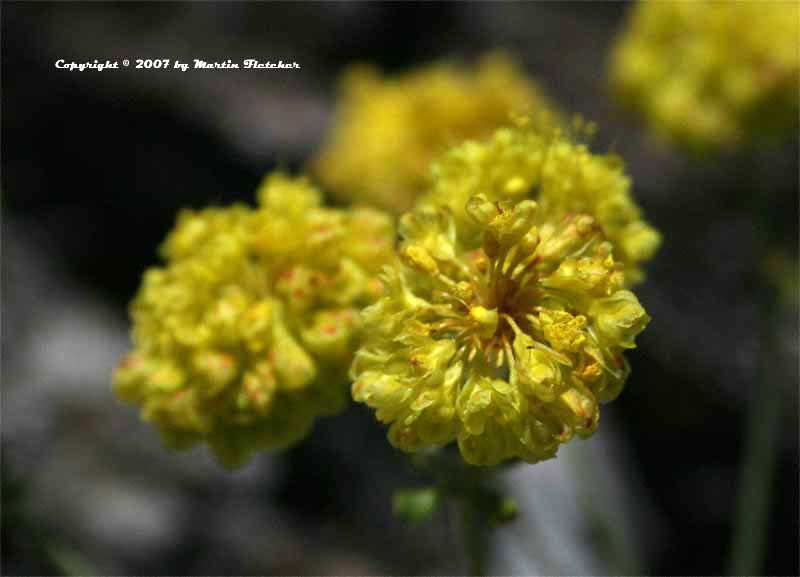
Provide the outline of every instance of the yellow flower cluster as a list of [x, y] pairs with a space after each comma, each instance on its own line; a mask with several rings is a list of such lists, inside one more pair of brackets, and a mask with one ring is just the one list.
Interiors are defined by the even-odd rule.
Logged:
[[[161, 248], [165, 265], [148, 270], [131, 308], [134, 348], [114, 372], [117, 396], [140, 407], [142, 418], [153, 423], [168, 446], [181, 449], [205, 441], [224, 465], [239, 466], [257, 451], [287, 447], [307, 434], [315, 418], [343, 408], [349, 366], [353, 398], [374, 408], [380, 421], [390, 424], [389, 439], [396, 447], [411, 452], [456, 441], [466, 463], [489, 466], [513, 459], [535, 462], [552, 457], [563, 442], [593, 434], [599, 419], [599, 404], [618, 396], [630, 371], [624, 355], [650, 320], [630, 288], [643, 279], [642, 265], [657, 251], [661, 236], [646, 222], [632, 197], [630, 180], [619, 157], [596, 155], [564, 134], [553, 108], [507, 57], [494, 53], [469, 71], [444, 62], [388, 80], [372, 68], [354, 68], [344, 80], [344, 94], [328, 144], [312, 165], [318, 177], [344, 201], [376, 205], [390, 210], [324, 208], [318, 190], [306, 180], [273, 173], [259, 187], [257, 207], [237, 206], [183, 212]], [[394, 216], [412, 208], [400, 218], [401, 245], [395, 248]], [[515, 117], [514, 126], [497, 129]]]
[[317, 416], [339, 411], [346, 399], [346, 375], [358, 338], [361, 308], [375, 301], [382, 289], [376, 273], [393, 258], [395, 235], [391, 217], [371, 209], [337, 210], [320, 207], [320, 193], [306, 181], [277, 174], [267, 177], [258, 192], [259, 204], [255, 209], [243, 206], [183, 212], [161, 249], [167, 265], [147, 271], [139, 292], [131, 306], [135, 350], [115, 370], [115, 390], [121, 399], [140, 405], [143, 419], [154, 422], [167, 446], [182, 448], [205, 441], [224, 464], [234, 467], [246, 461], [254, 451], [288, 446], [306, 434]]
[[[591, 436], [599, 421], [598, 403], [613, 399], [620, 391], [630, 370], [623, 354], [650, 319], [633, 293], [625, 289], [624, 268], [617, 262], [596, 218], [577, 212], [554, 217], [534, 200], [519, 198], [500, 200], [481, 194], [470, 197], [462, 214], [457, 216], [445, 207], [423, 206], [401, 218], [400, 261], [384, 270], [387, 294], [364, 312], [365, 338], [351, 368], [353, 398], [374, 408], [378, 419], [391, 425], [388, 438], [395, 447], [411, 452], [457, 440], [464, 461], [476, 465], [494, 465], [513, 458], [533, 463], [554, 456], [559, 446], [576, 435]], [[485, 175], [485, 183], [492, 181], [491, 171]]]
[[462, 234], [471, 241], [479, 239], [482, 229], [466, 212], [468, 198], [483, 193], [490, 201], [535, 199], [539, 206], [539, 211], [555, 222], [568, 215], [583, 213], [591, 215], [600, 227], [606, 239], [614, 245], [615, 256], [624, 267], [626, 282], [632, 286], [643, 279], [641, 264], [652, 258], [660, 244], [660, 234], [644, 220], [630, 192], [631, 182], [624, 170], [624, 165], [619, 157], [593, 154], [583, 145], [574, 143], [557, 129], [548, 133], [535, 130], [521, 118], [514, 127], [497, 130], [489, 139], [481, 142], [469, 141], [449, 151], [433, 164], [431, 190], [418, 201], [421, 206], [444, 206], [449, 208]]
[[755, 137], [779, 132], [788, 133], [797, 126], [800, 74], [800, 6], [796, 0], [763, 2], [726, 0], [690, 1], [661, 0], [641, 2], [633, 9], [628, 26], [614, 49], [611, 68], [612, 86], [622, 101], [643, 113], [658, 134], [675, 140], [697, 150], [731, 147]]
[[364, 66], [352, 68], [343, 78], [341, 96], [329, 139], [311, 167], [323, 184], [343, 201], [354, 201], [380, 207], [399, 214], [411, 208], [418, 194], [426, 188], [430, 161], [448, 147], [468, 138], [483, 138], [508, 121], [511, 113], [524, 113], [535, 119], [538, 128], [551, 127], [556, 120], [552, 105], [543, 97], [540, 91], [507, 56], [499, 53], [484, 57], [472, 71], [447, 63], [439, 63], [398, 76], [385, 78], [374, 68]]

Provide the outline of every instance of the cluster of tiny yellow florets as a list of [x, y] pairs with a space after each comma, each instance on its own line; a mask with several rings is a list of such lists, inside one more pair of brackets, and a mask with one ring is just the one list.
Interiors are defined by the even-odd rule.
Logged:
[[725, 0], [691, 1], [660, 0], [641, 2], [633, 9], [628, 26], [614, 49], [611, 70], [612, 85], [621, 100], [642, 112], [657, 133], [699, 150], [734, 146], [757, 136], [778, 132], [797, 125], [800, 73], [800, 6], [795, 0], [762, 2]]
[[593, 216], [605, 236], [614, 246], [615, 257], [624, 266], [626, 282], [632, 286], [642, 279], [641, 265], [652, 257], [660, 244], [660, 234], [642, 218], [641, 212], [631, 195], [631, 180], [625, 172], [623, 162], [617, 156], [592, 154], [585, 145], [575, 143], [558, 130], [547, 132], [535, 130], [521, 118], [514, 127], [499, 129], [486, 141], [469, 141], [449, 151], [433, 164], [431, 190], [418, 200], [421, 206], [445, 206], [449, 208], [462, 234], [474, 240], [483, 232], [480, 225], [470, 218], [466, 210], [468, 198], [481, 193], [492, 201], [533, 199], [538, 203], [540, 212], [555, 222], [568, 215], [583, 213]]
[[448, 147], [468, 138], [483, 138], [508, 121], [511, 113], [526, 113], [541, 128], [552, 126], [556, 120], [552, 105], [543, 97], [540, 91], [506, 55], [494, 54], [483, 58], [473, 71], [448, 63], [439, 63], [398, 76], [385, 78], [375, 68], [363, 66], [353, 68], [344, 76], [341, 96], [331, 134], [324, 148], [312, 163], [312, 169], [326, 187], [343, 201], [355, 201], [380, 207], [399, 214], [411, 208], [417, 196], [427, 185], [430, 161]]
[[146, 271], [141, 289], [131, 305], [134, 348], [115, 371], [115, 389], [120, 398], [140, 405], [143, 418], [154, 423], [168, 446], [180, 448], [206, 441], [222, 462], [232, 466], [245, 462], [254, 451], [287, 446], [307, 434], [315, 417], [342, 409], [346, 399], [346, 372], [357, 344], [361, 308], [375, 300], [382, 291], [377, 271], [393, 257], [394, 231], [391, 217], [371, 209], [337, 210], [320, 207], [320, 194], [308, 182], [276, 174], [267, 178], [260, 189], [258, 208], [239, 206], [183, 212], [161, 249], [167, 265]]
[[[392, 214], [368, 208], [323, 208], [319, 191], [305, 179], [273, 174], [258, 189], [258, 207], [237, 206], [183, 212], [162, 247], [165, 266], [149, 269], [131, 306], [134, 348], [114, 372], [117, 396], [140, 407], [142, 417], [155, 425], [167, 445], [181, 449], [205, 441], [224, 464], [243, 464], [255, 451], [285, 447], [306, 436], [316, 417], [336, 412], [344, 406], [349, 366], [353, 398], [374, 408], [395, 446], [409, 452], [457, 441], [465, 462], [490, 466], [512, 458], [534, 462], [554, 456], [560, 444], [595, 431], [599, 417], [598, 404], [618, 396], [630, 371], [623, 355], [650, 320], [630, 288], [643, 278], [642, 265], [653, 256], [661, 240], [632, 199], [629, 179], [619, 158], [594, 154], [565, 135], [551, 107], [505, 56], [492, 54], [472, 72], [442, 63], [388, 81], [368, 67], [352, 70], [345, 81], [345, 96], [328, 146], [312, 164], [316, 173], [341, 199], [386, 207]], [[394, 216], [413, 206], [400, 220], [401, 245], [395, 246]], [[513, 117], [518, 119], [512, 127], [497, 129]]]
[[496, 200], [481, 193], [470, 198], [459, 218], [446, 207], [424, 206], [401, 217], [400, 261], [383, 273], [387, 294], [364, 312], [365, 340], [352, 365], [353, 398], [375, 408], [378, 419], [391, 425], [388, 438], [395, 447], [411, 452], [456, 441], [466, 463], [492, 466], [510, 458], [534, 462], [553, 457], [560, 445], [576, 435], [586, 437], [596, 429], [599, 417], [598, 403], [613, 399], [621, 390], [629, 371], [623, 352], [634, 346], [634, 339], [650, 320], [634, 294], [625, 289], [624, 271], [596, 218], [577, 212], [555, 217], [530, 199]]

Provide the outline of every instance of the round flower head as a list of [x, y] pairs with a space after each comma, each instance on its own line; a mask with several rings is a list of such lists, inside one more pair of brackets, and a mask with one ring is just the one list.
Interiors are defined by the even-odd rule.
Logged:
[[376, 273], [393, 253], [394, 233], [390, 217], [371, 209], [335, 210], [320, 207], [319, 193], [304, 180], [275, 175], [268, 177], [259, 191], [259, 208], [239, 206], [183, 212], [161, 249], [167, 265], [148, 270], [131, 308], [134, 349], [115, 371], [115, 389], [120, 398], [140, 405], [143, 418], [154, 423], [166, 444], [177, 449], [206, 441], [221, 461], [230, 467], [243, 463], [257, 450], [285, 447], [305, 436], [316, 416], [333, 413], [342, 408], [346, 399], [346, 376], [360, 327], [359, 309], [375, 300], [382, 290]]
[[614, 246], [614, 254], [624, 267], [626, 283], [633, 285], [643, 280], [641, 264], [652, 258], [660, 243], [660, 234], [642, 218], [641, 212], [631, 195], [631, 180], [625, 172], [622, 160], [616, 156], [592, 154], [585, 145], [574, 143], [559, 130], [543, 131], [533, 129], [527, 119], [519, 118], [514, 127], [498, 129], [489, 139], [480, 142], [469, 141], [448, 151], [432, 165], [432, 184], [430, 192], [420, 198], [419, 206], [449, 208], [463, 235], [473, 241], [479, 239], [483, 228], [467, 214], [467, 201], [472, 195], [483, 194], [491, 201], [533, 199], [539, 204], [539, 212], [555, 222], [574, 213], [584, 213], [593, 217], [605, 236]]
[[385, 296], [364, 311], [365, 338], [351, 368], [353, 398], [374, 408], [378, 419], [390, 424], [389, 439], [398, 448], [411, 452], [457, 440], [464, 461], [477, 465], [493, 465], [515, 457], [532, 463], [555, 456], [558, 446], [577, 434], [583, 437], [593, 434], [599, 419], [598, 403], [617, 397], [630, 370], [623, 355], [650, 319], [633, 293], [624, 289], [624, 274], [594, 217], [578, 213], [551, 220], [533, 200], [492, 201], [480, 194], [469, 199], [465, 212], [471, 223], [467, 229], [445, 208], [419, 208], [401, 219], [400, 261], [384, 270]]
[[643, 114], [658, 134], [699, 150], [734, 146], [757, 136], [779, 133], [789, 134], [796, 130], [798, 113], [798, 83], [800, 79], [800, 4], [794, 1], [745, 2], [716, 1], [663, 1], [641, 2], [633, 9], [628, 25], [614, 49], [611, 65], [612, 87], [622, 101]]
[[532, 115], [542, 127], [553, 125], [552, 107], [539, 90], [506, 55], [492, 54], [483, 58], [473, 71], [447, 63], [438, 63], [395, 77], [382, 77], [378, 70], [366, 66], [354, 67], [343, 77], [341, 95], [330, 138], [312, 166], [319, 179], [343, 201], [356, 201], [378, 206], [399, 214], [411, 208], [418, 193], [426, 187], [430, 161], [448, 146], [467, 138], [481, 138], [506, 121], [513, 112], [525, 112]]

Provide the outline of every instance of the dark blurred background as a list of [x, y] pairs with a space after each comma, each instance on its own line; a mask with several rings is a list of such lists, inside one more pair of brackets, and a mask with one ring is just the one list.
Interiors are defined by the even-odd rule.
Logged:
[[[603, 409], [603, 425], [591, 440], [571, 443], [555, 461], [513, 470], [504, 480], [523, 510], [519, 520], [497, 531], [492, 572], [523, 574], [721, 574], [731, 555], [737, 484], [747, 434], [748, 410], [769, 385], [782, 397], [774, 476], [767, 476], [770, 500], [763, 573], [798, 575], [798, 345], [796, 300], [783, 306], [765, 347], [762, 312], [764, 254], [780, 254], [778, 270], [796, 283], [798, 234], [798, 140], [713, 159], [692, 158], [650, 140], [637, 121], [614, 108], [604, 81], [608, 49], [630, 6], [622, 3], [457, 3], [410, 5], [399, 3], [2, 3], [2, 569], [5, 574], [451, 574], [465, 571], [452, 513], [445, 510], [427, 524], [410, 527], [391, 517], [391, 492], [422, 481], [386, 443], [383, 429], [360, 407], [319, 423], [311, 439], [282, 456], [264, 455], [234, 474], [219, 468], [202, 448], [178, 455], [166, 452], [132, 409], [118, 404], [110, 391], [110, 371], [128, 346], [126, 306], [180, 208], [251, 200], [260, 176], [276, 166], [298, 171], [322, 140], [333, 109], [337, 74], [352, 61], [371, 61], [393, 72], [446, 56], [471, 60], [487, 49], [510, 51], [563, 109], [599, 123], [594, 149], [623, 155], [645, 214], [663, 233], [664, 245], [638, 295], [654, 319], [630, 356], [633, 374], [619, 400]], [[302, 70], [121, 70], [73, 72], [54, 69], [55, 61], [153, 58], [222, 60], [250, 58], [297, 61]], [[754, 217], [746, 201], [755, 195], [771, 207], [769, 217]]]

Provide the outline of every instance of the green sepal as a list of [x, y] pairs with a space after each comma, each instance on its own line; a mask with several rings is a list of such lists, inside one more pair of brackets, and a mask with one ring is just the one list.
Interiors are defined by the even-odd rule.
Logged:
[[426, 487], [419, 489], [408, 489], [396, 491], [393, 496], [393, 512], [395, 516], [405, 521], [413, 523], [417, 523], [429, 520], [440, 505], [441, 501], [441, 496], [437, 488], [433, 487]]

